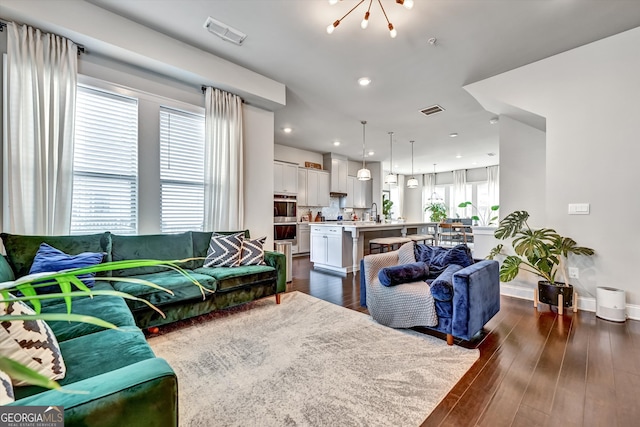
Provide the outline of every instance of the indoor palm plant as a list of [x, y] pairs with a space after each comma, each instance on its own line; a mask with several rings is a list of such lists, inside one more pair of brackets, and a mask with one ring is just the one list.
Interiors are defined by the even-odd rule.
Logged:
[[[33, 307], [35, 314], [31, 315], [13, 315], [0, 312], [0, 322], [39, 320], [50, 321], [64, 321], [90, 323], [104, 328], [119, 329], [115, 325], [96, 317], [71, 313], [73, 298], [104, 295], [117, 296], [127, 299], [143, 302], [158, 312], [164, 317], [164, 313], [148, 301], [123, 292], [112, 290], [93, 290], [85, 285], [78, 277], [99, 272], [162, 265], [179, 272], [190, 280], [194, 285], [199, 287], [204, 298], [206, 292], [212, 292], [205, 288], [194, 278], [178, 265], [189, 260], [172, 261], [150, 260], [125, 260], [121, 261], [106, 262], [90, 267], [77, 268], [56, 272], [31, 274], [12, 281], [0, 283], [0, 303], [6, 303], [20, 301], [29, 302]], [[59, 388], [60, 386], [55, 382], [8, 357], [4, 357], [0, 352], [0, 371], [4, 371], [11, 377], [39, 386], [47, 388]], [[41, 301], [46, 299], [62, 299], [66, 302], [67, 313], [42, 313]], [[158, 289], [173, 294], [170, 290], [146, 280], [129, 277], [108, 277], [108, 281], [121, 281], [140, 284]], [[59, 293], [37, 294], [37, 288], [45, 286], [51, 286], [53, 281], [61, 288]], [[19, 294], [23, 296], [13, 296]]]
[[[544, 279], [538, 282], [540, 301], [551, 304], [556, 304], [558, 294], [562, 294], [564, 298], [564, 306], [572, 306], [573, 287], [569, 284], [566, 269], [566, 259], [569, 254], [590, 256], [594, 254], [594, 249], [578, 246], [575, 240], [559, 235], [554, 229], [546, 228], [532, 229], [527, 222], [529, 215], [527, 211], [516, 211], [506, 216], [500, 223], [494, 234], [497, 239], [503, 240], [513, 238], [511, 244], [516, 255], [506, 255], [500, 269], [500, 281], [507, 282], [513, 280], [521, 270], [532, 273]], [[496, 256], [503, 253], [504, 244], [500, 244], [491, 250], [488, 258], [492, 259]], [[555, 280], [559, 272], [564, 282]]]
[[425, 211], [431, 211], [430, 217], [431, 222], [444, 222], [447, 217], [447, 209], [445, 204], [436, 202], [430, 204], [425, 207]]
[[473, 211], [475, 211], [475, 214], [471, 216], [472, 220], [477, 222], [477, 225], [482, 226], [488, 226], [498, 219], [498, 216], [493, 214], [499, 210], [499, 205], [495, 205], [491, 206], [486, 210], [482, 213], [472, 202], [468, 201], [467, 202], [463, 202], [458, 205], [459, 208], [466, 208], [471, 206]]

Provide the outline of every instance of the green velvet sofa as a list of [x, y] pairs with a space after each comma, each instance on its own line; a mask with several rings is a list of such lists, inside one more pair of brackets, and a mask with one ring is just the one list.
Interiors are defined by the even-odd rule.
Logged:
[[[50, 322], [51, 327], [60, 345], [68, 374], [59, 382], [65, 389], [81, 391], [81, 393], [64, 393], [33, 387], [15, 387], [16, 401], [11, 405], [61, 405], [65, 407], [65, 426], [120, 426], [124, 425], [147, 426], [178, 426], [177, 395], [178, 391], [176, 375], [166, 361], [155, 357], [140, 328], [160, 325], [240, 304], [259, 298], [284, 292], [286, 287], [284, 254], [265, 251], [265, 265], [212, 268], [203, 268], [211, 232], [190, 232], [168, 235], [120, 236], [106, 233], [72, 236], [28, 236], [0, 234], [7, 253], [6, 259], [0, 256], [0, 282], [27, 275], [40, 244], [44, 242], [69, 254], [84, 252], [103, 252], [105, 261], [129, 259], [151, 259], [170, 260], [194, 258], [182, 266], [205, 287], [211, 291], [203, 296], [199, 288], [179, 273], [162, 267], [149, 267], [110, 272], [96, 279], [94, 290], [116, 289], [149, 300], [166, 314], [165, 318], [147, 306], [112, 296], [83, 297], [73, 300], [73, 313], [97, 316], [118, 326], [118, 330], [105, 330], [93, 325], [80, 323]], [[109, 280], [113, 276], [124, 278], [143, 278], [172, 290], [173, 295], [132, 282]], [[43, 300], [43, 312], [62, 313], [67, 309], [61, 300]]]

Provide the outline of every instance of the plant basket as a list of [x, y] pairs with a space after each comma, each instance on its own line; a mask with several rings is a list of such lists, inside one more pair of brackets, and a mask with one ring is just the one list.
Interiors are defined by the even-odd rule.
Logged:
[[563, 307], [571, 307], [573, 304], [573, 285], [567, 284], [561, 282], [551, 283], [547, 281], [538, 281], [538, 298], [540, 302], [556, 306], [558, 305], [558, 295], [562, 294], [563, 298]]

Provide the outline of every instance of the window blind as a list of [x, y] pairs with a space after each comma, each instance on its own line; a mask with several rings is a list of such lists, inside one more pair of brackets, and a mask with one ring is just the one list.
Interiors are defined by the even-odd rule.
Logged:
[[193, 230], [203, 230], [204, 216], [204, 139], [205, 123], [204, 116], [165, 107], [160, 107], [160, 114], [161, 210], [161, 232], [177, 232]]
[[138, 188], [137, 177], [138, 103], [136, 99], [79, 85], [77, 90], [76, 119], [73, 171], [74, 177], [71, 234], [84, 234], [110, 231], [116, 234], [137, 234], [137, 218]]

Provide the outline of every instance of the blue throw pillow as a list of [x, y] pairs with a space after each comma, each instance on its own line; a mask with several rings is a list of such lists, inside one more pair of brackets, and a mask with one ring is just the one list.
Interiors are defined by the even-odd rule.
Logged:
[[429, 266], [430, 276], [435, 277], [443, 272], [447, 266], [454, 264], [459, 265], [463, 268], [472, 265], [474, 262], [470, 249], [463, 243], [452, 248], [447, 248], [435, 246], [429, 246], [422, 244], [418, 244], [415, 248], [416, 261], [426, 262]]
[[426, 279], [429, 273], [429, 269], [426, 263], [420, 262], [406, 264], [384, 268], [379, 271], [378, 276], [380, 283], [384, 286], [393, 286], [405, 283], [409, 283], [418, 281], [422, 281]]
[[451, 301], [453, 298], [453, 274], [463, 268], [459, 265], [451, 264], [431, 283], [430, 288], [432, 296], [439, 301]]
[[[29, 272], [29, 274], [47, 272], [55, 272], [75, 268], [90, 267], [101, 263], [103, 259], [103, 253], [84, 252], [77, 255], [69, 255], [43, 242], [39, 248]], [[59, 286], [55, 284], [50, 286], [46, 286], [35, 288], [38, 294], [61, 292]], [[77, 276], [88, 287], [93, 287], [95, 282], [93, 273]]]

